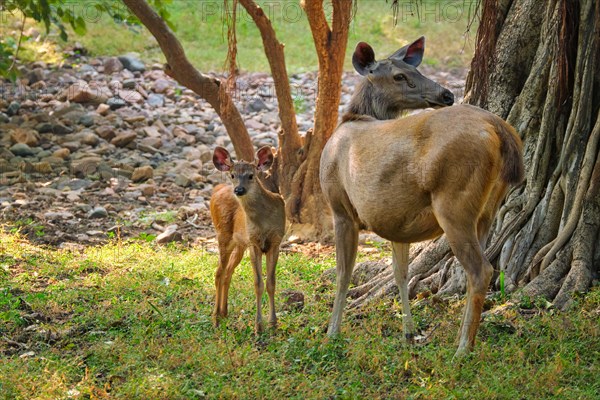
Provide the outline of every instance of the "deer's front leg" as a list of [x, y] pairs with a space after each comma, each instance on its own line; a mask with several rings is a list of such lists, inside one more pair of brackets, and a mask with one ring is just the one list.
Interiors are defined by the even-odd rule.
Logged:
[[408, 342], [412, 342], [415, 334], [413, 318], [412, 317], [410, 308], [408, 288], [408, 281], [409, 249], [409, 244], [392, 242], [393, 258], [393, 270], [395, 278], [399, 291], [402, 303], [403, 319], [403, 328], [405, 337]]
[[262, 296], [264, 292], [264, 286], [262, 276], [262, 252], [259, 248], [255, 246], [251, 246], [250, 250], [254, 276], [254, 284], [256, 300], [256, 309], [255, 332], [259, 333], [263, 332], [262, 309], [261, 304]]

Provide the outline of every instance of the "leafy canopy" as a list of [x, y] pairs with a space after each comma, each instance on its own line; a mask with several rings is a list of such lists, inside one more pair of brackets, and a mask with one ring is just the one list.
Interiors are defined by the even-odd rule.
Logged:
[[[68, 37], [67, 27], [71, 27], [74, 32], [79, 35], [86, 35], [86, 19], [93, 10], [96, 17], [104, 13], [110, 16], [115, 22], [139, 25], [139, 21], [121, 1], [107, 0], [83, 0], [79, 1], [59, 0], [0, 0], [0, 14], [20, 15], [24, 18], [29, 18], [44, 24], [47, 33], [54, 27], [58, 29], [60, 38], [66, 41]], [[27, 38], [23, 37], [23, 32], [0, 36], [0, 76], [15, 78], [16, 74], [13, 61], [18, 55], [18, 49], [22, 40]], [[160, 16], [173, 28], [170, 22], [170, 15], [166, 7], [174, 0], [149, 0], [150, 4], [155, 8]]]

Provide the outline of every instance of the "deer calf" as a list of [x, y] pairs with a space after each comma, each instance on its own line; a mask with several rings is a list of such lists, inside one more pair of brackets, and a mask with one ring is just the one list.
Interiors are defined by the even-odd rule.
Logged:
[[254, 275], [254, 283], [256, 299], [256, 311], [255, 331], [259, 334], [263, 329], [261, 301], [264, 290], [262, 275], [262, 256], [266, 253], [267, 275], [267, 291], [269, 298], [269, 324], [274, 328], [277, 323], [275, 308], [275, 273], [280, 244], [285, 232], [285, 219], [284, 202], [282, 197], [265, 189], [257, 175], [258, 171], [267, 171], [273, 163], [273, 155], [269, 146], [259, 149], [254, 163], [242, 161], [234, 162], [226, 149], [217, 146], [213, 155], [213, 163], [219, 171], [228, 172], [232, 185], [221, 184], [215, 187], [210, 202], [210, 209], [212, 220], [216, 230], [219, 249], [219, 264], [215, 275], [216, 297], [213, 317], [216, 325], [227, 315], [228, 292], [233, 272], [240, 262], [246, 249], [250, 246], [250, 253]]

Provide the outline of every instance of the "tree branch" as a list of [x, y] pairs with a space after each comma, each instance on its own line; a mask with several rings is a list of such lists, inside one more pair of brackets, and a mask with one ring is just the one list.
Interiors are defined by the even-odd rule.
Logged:
[[[323, 0], [303, 0], [301, 4], [306, 14], [310, 26], [319, 60], [319, 64], [321, 64], [327, 56], [329, 38], [331, 37], [331, 31], [328, 25], [325, 13], [323, 7]], [[334, 4], [338, 1], [334, 0]]]
[[275, 89], [279, 107], [279, 117], [281, 121], [283, 132], [280, 136], [282, 139], [280, 145], [283, 153], [287, 156], [297, 152], [301, 145], [301, 141], [298, 131], [290, 85], [285, 62], [284, 45], [277, 38], [271, 22], [260, 6], [256, 4], [254, 0], [238, 0], [249, 14], [260, 31], [266, 56], [268, 60], [275, 85]]
[[125, 4], [145, 26], [156, 39], [166, 58], [165, 72], [179, 83], [189, 88], [207, 101], [215, 110], [220, 117], [232, 141], [237, 157], [249, 161], [254, 161], [254, 151], [253, 146], [241, 116], [226, 89], [226, 85], [222, 85], [220, 80], [208, 76], [201, 73], [190, 63], [180, 42], [165, 22], [150, 6], [145, 0], [122, 0]]

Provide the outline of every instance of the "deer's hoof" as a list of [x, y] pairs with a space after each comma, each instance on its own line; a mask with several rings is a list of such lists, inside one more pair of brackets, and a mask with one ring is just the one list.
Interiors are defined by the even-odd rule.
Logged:
[[261, 323], [257, 323], [255, 326], [255, 334], [262, 334], [264, 331], [264, 326], [262, 322]]

